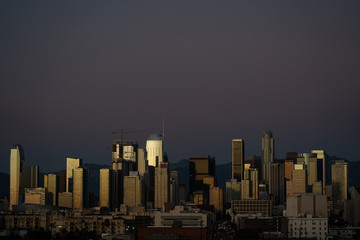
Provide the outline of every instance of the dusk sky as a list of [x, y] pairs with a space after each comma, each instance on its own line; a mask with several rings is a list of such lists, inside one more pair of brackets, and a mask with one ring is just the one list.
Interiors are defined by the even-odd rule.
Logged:
[[176, 162], [193, 154], [207, 154], [215, 156], [217, 164], [231, 162], [231, 139], [244, 138], [246, 156], [261, 154], [262, 130], [272, 130], [275, 141], [275, 157], [284, 158], [287, 151], [308, 152], [312, 149], [325, 149], [328, 154], [340, 156], [352, 161], [360, 161], [360, 1], [169, 1], [0, 1], [0, 172], [9, 172], [10, 147], [17, 143], [23, 145], [27, 165], [40, 165], [40, 171], [47, 172], [65, 169], [65, 157], [81, 157], [85, 163], [111, 164], [111, 152], [107, 149], [115, 136], [111, 132], [121, 129], [147, 131], [126, 135], [126, 139], [138, 140], [140, 147], [145, 147], [146, 136], [162, 129], [162, 118], [165, 119], [165, 148], [171, 162]]

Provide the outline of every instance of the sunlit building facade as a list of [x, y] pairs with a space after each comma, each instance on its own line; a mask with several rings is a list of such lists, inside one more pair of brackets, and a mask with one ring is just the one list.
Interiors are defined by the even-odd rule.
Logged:
[[170, 196], [169, 189], [170, 191], [169, 180], [170, 176], [169, 175], [169, 164], [167, 163], [160, 163], [160, 165], [159, 166], [155, 168], [155, 206], [153, 206], [157, 209], [162, 209], [164, 205], [164, 203], [170, 202]]
[[72, 176], [73, 178], [73, 169], [77, 168], [81, 166], [82, 166], [82, 159], [76, 158], [67, 158], [66, 165], [66, 192], [72, 192], [73, 188], [73, 181]]
[[10, 201], [9, 206], [11, 211], [13, 207], [11, 206], [20, 204], [24, 202], [24, 181], [23, 177], [25, 161], [24, 157], [24, 153], [23, 149], [21, 145], [14, 145], [11, 150], [10, 157]]
[[151, 134], [146, 143], [146, 149], [147, 153], [148, 165], [156, 167], [156, 166], [164, 161], [164, 154], [163, 139], [163, 135], [158, 133], [153, 133], [155, 134]]
[[100, 169], [100, 175], [99, 202], [99, 206], [107, 208], [112, 209], [112, 196], [111, 192], [112, 188], [111, 186], [113, 177], [113, 170], [107, 168], [105, 169]]
[[84, 167], [80, 167], [73, 169], [73, 208], [79, 209], [86, 208], [89, 206], [89, 170]]

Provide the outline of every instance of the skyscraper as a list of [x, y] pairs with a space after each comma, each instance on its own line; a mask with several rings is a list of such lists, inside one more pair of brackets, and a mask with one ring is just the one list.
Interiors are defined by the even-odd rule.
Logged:
[[47, 174], [49, 175], [44, 175], [44, 187], [47, 191], [47, 192], [52, 194], [53, 199], [52, 200], [53, 205], [56, 206], [58, 205], [58, 176], [54, 174]]
[[113, 205], [112, 202], [112, 190], [113, 170], [107, 168], [105, 169], [100, 169], [100, 179], [99, 198], [99, 206], [101, 207], [105, 207], [111, 210], [112, 210]]
[[312, 150], [311, 153], [316, 154], [316, 158], [318, 159], [317, 171], [318, 169], [317, 178], [317, 179], [321, 181], [322, 183], [322, 194], [325, 194], [326, 186], [326, 154], [324, 150]]
[[72, 192], [73, 188], [73, 169], [77, 168], [81, 166], [82, 166], [82, 159], [76, 158], [67, 158], [67, 162], [66, 177], [66, 192]]
[[203, 179], [207, 177], [215, 177], [215, 157], [212, 157], [208, 155], [191, 155], [189, 161], [189, 193], [191, 194], [195, 191], [208, 191], [207, 186], [203, 183]]
[[37, 188], [39, 184], [39, 166], [35, 165], [33, 166], [25, 166], [24, 171], [24, 187], [27, 188]]
[[144, 173], [148, 171], [148, 165], [147, 154], [146, 149], [139, 148], [138, 151], [138, 164], [137, 168], [140, 175], [144, 175]]
[[344, 202], [347, 200], [348, 190], [348, 163], [343, 160], [337, 160], [332, 163], [332, 176], [331, 174], [332, 181], [332, 190], [333, 198], [334, 202], [341, 201], [339, 202]]
[[83, 208], [87, 208], [89, 205], [89, 171], [87, 168], [83, 167], [73, 168], [73, 173], [72, 177], [73, 181], [73, 208], [81, 209]]
[[240, 182], [243, 178], [244, 166], [244, 141], [241, 139], [233, 139], [232, 142], [232, 179], [236, 179]]
[[130, 171], [130, 176], [125, 176], [124, 179], [124, 204], [129, 207], [140, 206], [144, 206], [144, 186], [143, 181], [139, 175], [137, 171], [132, 171], [131, 173]]
[[158, 133], [155, 133], [150, 135], [146, 143], [146, 147], [148, 163], [149, 166], [153, 166], [156, 167], [156, 165], [162, 163], [164, 160], [164, 156], [163, 139], [163, 135]]
[[169, 164], [164, 162], [159, 164], [159, 166], [155, 168], [155, 208], [160, 209], [164, 206], [164, 203], [170, 202], [170, 196], [169, 189], [170, 191], [169, 181]]
[[[262, 160], [263, 172], [262, 177], [263, 175], [263, 181], [268, 184], [270, 184], [269, 178], [271, 177], [270, 174], [270, 164], [273, 163], [274, 157], [274, 140], [272, 134], [272, 132], [267, 130], [268, 131], [263, 131], [262, 146]], [[271, 189], [270, 185], [269, 188], [270, 189]]]
[[12, 206], [20, 204], [24, 202], [24, 180], [23, 178], [25, 161], [24, 157], [24, 153], [23, 149], [21, 145], [14, 145], [11, 150], [10, 157], [10, 210], [12, 210]]

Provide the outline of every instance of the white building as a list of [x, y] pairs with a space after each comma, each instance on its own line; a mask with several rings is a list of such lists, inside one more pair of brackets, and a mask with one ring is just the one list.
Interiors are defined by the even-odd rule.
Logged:
[[312, 215], [308, 215], [305, 217], [294, 217], [288, 218], [288, 237], [291, 238], [316, 238], [320, 240], [325, 240], [328, 233], [328, 218], [321, 218], [313, 217]]
[[160, 164], [163, 160], [164, 151], [163, 146], [163, 136], [162, 134], [154, 133], [155, 134], [151, 134], [146, 143], [146, 148], [148, 161], [148, 165], [151, 166], [155, 166], [156, 168], [156, 163]]

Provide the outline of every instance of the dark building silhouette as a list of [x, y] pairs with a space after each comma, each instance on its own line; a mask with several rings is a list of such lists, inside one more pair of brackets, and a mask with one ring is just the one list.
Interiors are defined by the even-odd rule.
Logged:
[[244, 141], [241, 139], [233, 139], [232, 142], [232, 179], [236, 179], [240, 182], [243, 178], [244, 172]]
[[[195, 192], [197, 192], [202, 191], [205, 199], [208, 199], [209, 185], [204, 183], [204, 179], [206, 180], [212, 177], [215, 179], [215, 157], [212, 157], [208, 155], [191, 155], [189, 161], [189, 192], [191, 195]], [[216, 182], [216, 180], [213, 181]]]

